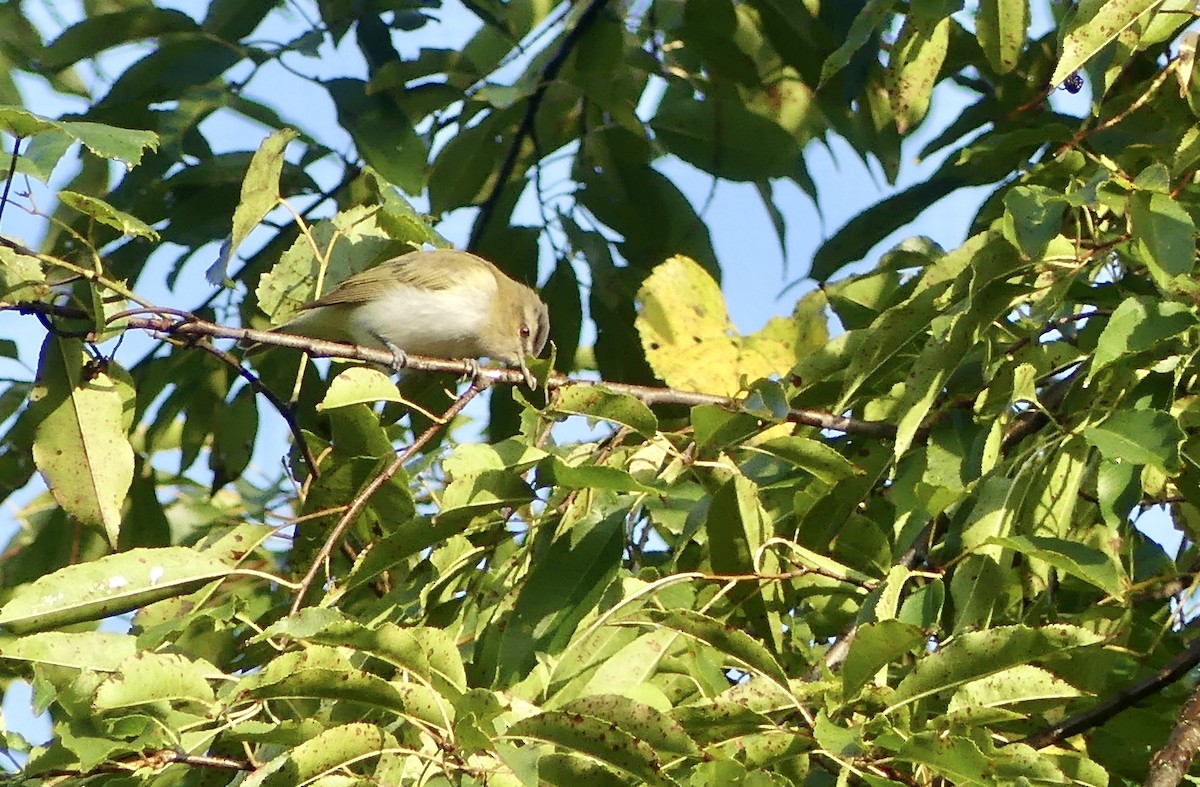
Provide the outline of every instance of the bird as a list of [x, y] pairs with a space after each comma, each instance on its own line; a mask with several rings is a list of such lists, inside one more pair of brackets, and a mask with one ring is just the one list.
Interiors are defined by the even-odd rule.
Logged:
[[549, 315], [547, 306], [533, 289], [510, 278], [486, 259], [465, 251], [439, 249], [414, 251], [395, 257], [347, 278], [328, 293], [300, 307], [299, 313], [271, 331], [352, 343], [391, 352], [396, 369], [405, 366], [408, 354], [473, 360], [486, 357], [521, 370], [526, 380], [534, 384], [525, 357], [540, 355], [549, 337]]

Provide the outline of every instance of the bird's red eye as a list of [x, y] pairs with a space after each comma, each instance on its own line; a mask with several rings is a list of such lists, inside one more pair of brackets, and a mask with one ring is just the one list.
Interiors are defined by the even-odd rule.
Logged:
[[520, 335], [523, 337], [529, 337], [531, 333], [530, 329], [526, 326], [522, 326], [520, 330]]

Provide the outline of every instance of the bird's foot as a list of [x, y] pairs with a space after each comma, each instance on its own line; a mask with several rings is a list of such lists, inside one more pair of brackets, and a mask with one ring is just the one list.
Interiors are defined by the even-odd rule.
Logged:
[[407, 353], [394, 343], [386, 340], [384, 344], [392, 356], [392, 366], [395, 372], [401, 372], [407, 365], [408, 358]]
[[461, 379], [469, 381], [473, 384], [478, 382], [481, 373], [481, 369], [478, 359], [466, 358], [463, 360], [467, 368], [465, 373]]

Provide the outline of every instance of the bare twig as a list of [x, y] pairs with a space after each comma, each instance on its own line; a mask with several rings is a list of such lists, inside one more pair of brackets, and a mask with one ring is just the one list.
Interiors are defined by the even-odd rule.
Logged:
[[13, 146], [10, 166], [6, 175], [3, 192], [0, 196], [0, 217], [2, 217], [5, 208], [8, 203], [12, 182], [16, 175], [16, 168], [19, 158], [19, 147], [23, 139], [21, 136], [14, 136]]
[[294, 441], [301, 452], [312, 476], [317, 478], [320, 472], [317, 461], [294, 415], [293, 408], [283, 401], [272, 391], [249, 369], [230, 353], [215, 347], [207, 337], [193, 340], [195, 344], [233, 368], [249, 384], [256, 394], [261, 394], [271, 404], [284, 420], [292, 434]]
[[502, 193], [514, 171], [523, 142], [533, 134], [537, 115], [548, 88], [565, 64], [575, 46], [607, 4], [608, 0], [592, 0], [580, 14], [573, 27], [567, 31], [553, 56], [547, 60], [540, 73], [537, 88], [529, 98], [523, 116], [499, 169], [491, 191], [486, 199], [482, 202], [467, 245], [467, 250], [476, 250], [487, 227], [490, 223]]
[[436, 422], [427, 429], [386, 468], [369, 483], [353, 500], [346, 509], [315, 556], [311, 565], [298, 587], [290, 610], [291, 614], [296, 614], [303, 605], [304, 599], [333, 549], [341, 540], [345, 532], [357, 517], [372, 495], [398, 472], [408, 460], [427, 444], [442, 427], [447, 424], [477, 395], [488, 387], [488, 382], [477, 377], [470, 386], [444, 413], [440, 423]]
[[[158, 315], [122, 317], [125, 325], [132, 328], [182, 336], [206, 336], [299, 349], [314, 357], [333, 357], [364, 361], [391, 367], [395, 360], [389, 351], [271, 331], [228, 327], [197, 318], [185, 312], [159, 313]], [[546, 387], [551, 390], [574, 386], [601, 387], [636, 398], [649, 406], [672, 404], [685, 406], [714, 405], [733, 410], [744, 410], [742, 404], [733, 397], [668, 388], [602, 381], [576, 380], [560, 374], [553, 374], [546, 381]], [[895, 438], [896, 427], [890, 423], [858, 419], [806, 408], [790, 408], [784, 417], [787, 421], [813, 427], [883, 439]], [[475, 365], [466, 360], [453, 360], [409, 355], [404, 368], [428, 372], [467, 375], [475, 372]], [[501, 384], [518, 385], [526, 382], [520, 370], [491, 367], [479, 369], [479, 376], [490, 385]], [[53, 309], [37, 309], [39, 313]]]

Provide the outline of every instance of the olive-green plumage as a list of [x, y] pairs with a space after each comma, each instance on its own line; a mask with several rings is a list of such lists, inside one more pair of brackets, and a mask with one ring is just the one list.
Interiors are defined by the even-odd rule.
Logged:
[[390, 350], [400, 361], [406, 353], [447, 358], [490, 358], [522, 369], [528, 379], [525, 357], [539, 355], [546, 343], [549, 327], [547, 307], [534, 290], [509, 278], [489, 261], [470, 253], [452, 250], [413, 251], [349, 277], [327, 294], [301, 307], [300, 313], [275, 330], [317, 338], [348, 341], [363, 346]]

